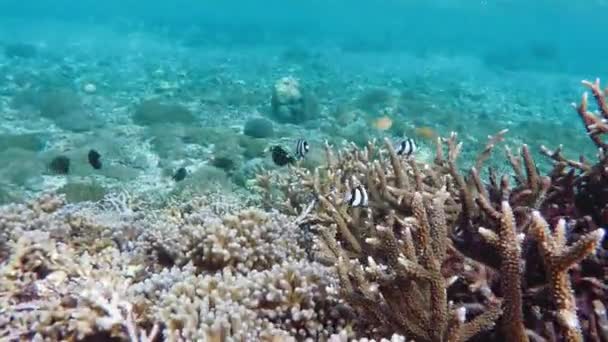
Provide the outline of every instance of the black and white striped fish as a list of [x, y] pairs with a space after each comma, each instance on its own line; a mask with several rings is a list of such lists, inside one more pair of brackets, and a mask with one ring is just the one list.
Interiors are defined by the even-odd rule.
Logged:
[[404, 139], [399, 141], [394, 147], [397, 154], [398, 155], [403, 155], [407, 157], [409, 157], [414, 154], [417, 150], [417, 146], [414, 140], [410, 138], [406, 138]]
[[345, 195], [345, 200], [350, 206], [355, 207], [368, 207], [368, 195], [366, 189], [361, 185], [355, 187]]
[[296, 146], [295, 155], [297, 159], [303, 159], [305, 156], [309, 151], [309, 146], [308, 142], [304, 139], [298, 139], [296, 143]]

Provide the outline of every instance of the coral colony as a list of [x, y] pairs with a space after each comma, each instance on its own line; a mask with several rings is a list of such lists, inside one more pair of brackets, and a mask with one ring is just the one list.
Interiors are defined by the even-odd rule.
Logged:
[[[259, 173], [256, 185], [263, 203], [253, 204], [230, 194], [206, 193], [156, 210], [123, 194], [107, 195], [102, 201], [67, 204], [64, 197], [48, 194], [26, 204], [11, 204], [0, 208], [0, 340], [11, 341], [352, 341], [608, 341], [608, 255], [604, 228], [608, 222], [608, 158], [602, 135], [608, 132], [608, 97], [598, 82], [583, 82], [591, 91], [599, 113], [591, 112], [586, 94], [576, 108], [592, 141], [597, 147], [597, 160], [570, 160], [558, 150], [541, 149], [554, 163], [549, 173], [540, 173], [526, 144], [516, 153], [508, 149], [505, 159], [513, 170], [504, 174], [483, 166], [507, 133], [506, 129], [491, 137], [471, 169], [459, 168], [461, 145], [456, 134], [437, 139], [435, 159], [430, 164], [416, 160], [416, 153], [402, 153], [394, 141], [336, 149], [325, 143], [325, 164], [311, 171], [277, 146], [272, 153], [285, 167]], [[293, 90], [288, 98], [274, 98], [275, 114], [289, 122], [294, 111], [311, 105]], [[55, 172], [67, 172], [65, 159], [50, 163]], [[286, 78], [279, 86], [292, 90], [295, 82]]]

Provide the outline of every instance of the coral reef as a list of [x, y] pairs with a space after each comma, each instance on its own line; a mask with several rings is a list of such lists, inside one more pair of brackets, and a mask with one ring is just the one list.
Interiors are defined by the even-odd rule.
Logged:
[[149, 341], [160, 337], [169, 341], [265, 340], [326, 339], [347, 325], [336, 290], [337, 283], [331, 268], [309, 261], [304, 250], [297, 242], [303, 237], [290, 216], [245, 208], [243, 200], [223, 196], [219, 193], [210, 193], [184, 204], [157, 209], [142, 207], [125, 195], [109, 196], [96, 204], [67, 205], [62, 197], [46, 195], [25, 205], [9, 205], [0, 209], [0, 306], [0, 340], [83, 340], [87, 339]]
[[[595, 182], [594, 192], [604, 188], [603, 173], [605, 169], [602, 144], [597, 135], [604, 132], [602, 122], [587, 111], [586, 95], [578, 108], [592, 139], [600, 149], [600, 159], [596, 165], [568, 160], [558, 151], [542, 150], [557, 162], [548, 176], [540, 174], [528, 147], [523, 145], [518, 156], [507, 149], [507, 157], [513, 169], [516, 187], [509, 186], [509, 175], [500, 176], [490, 167], [488, 181], [484, 182], [479, 173], [495, 147], [505, 138], [506, 129], [491, 137], [471, 169], [465, 173], [456, 165], [462, 147], [454, 133], [448, 139], [438, 139], [435, 163], [425, 164], [397, 156], [389, 139], [380, 147], [373, 143], [362, 149], [351, 147], [336, 153], [326, 144], [327, 165], [312, 173], [293, 167], [293, 175], [282, 181], [283, 202], [288, 204], [287, 211], [301, 212], [307, 201], [294, 199], [294, 184], [301, 179], [301, 191], [310, 191], [315, 195], [314, 209], [302, 222], [318, 231], [320, 239], [316, 257], [328, 264], [337, 264], [342, 298], [362, 315], [357, 327], [360, 335], [386, 337], [394, 332], [422, 341], [461, 340], [465, 339], [524, 341], [541, 339], [574, 341], [599, 340], [604, 330], [599, 322], [605, 321], [606, 288], [601, 284], [607, 280], [605, 230], [600, 228], [604, 206], [603, 198], [593, 194], [588, 182]], [[360, 185], [369, 193], [369, 207], [350, 208], [343, 196]], [[594, 93], [602, 116], [607, 96], [600, 91], [599, 84], [586, 83]], [[269, 189], [268, 183], [267, 176], [259, 181], [262, 189]]]
[[[576, 108], [599, 154], [596, 162], [569, 160], [558, 150], [541, 149], [555, 165], [547, 174], [540, 171], [527, 144], [516, 152], [506, 148], [506, 160], [512, 168], [504, 176], [492, 167], [484, 171], [495, 148], [505, 140], [506, 129], [491, 136], [468, 170], [461, 169], [462, 145], [457, 134], [437, 139], [435, 158], [429, 163], [396, 154], [390, 139], [337, 150], [325, 143], [325, 165], [314, 167], [302, 161], [257, 176], [256, 188], [261, 191], [259, 201], [201, 187], [199, 179], [211, 177], [223, 182], [226, 175], [213, 168], [199, 168], [176, 186], [175, 195], [157, 206], [126, 193], [105, 193], [67, 183], [78, 199], [96, 199], [73, 204], [65, 195], [46, 194], [24, 204], [10, 204], [0, 208], [0, 340], [261, 341], [346, 341], [350, 340], [433, 341], [607, 341], [608, 256], [604, 228], [606, 220], [606, 149], [601, 135], [608, 132], [604, 120], [608, 119], [607, 95], [597, 83], [584, 82], [592, 92], [600, 115], [591, 112], [586, 94]], [[214, 165], [233, 172], [240, 163], [217, 150], [232, 144], [237, 151], [249, 142], [235, 138], [229, 142], [215, 141]], [[351, 207], [344, 196], [355, 188], [366, 189], [369, 199], [367, 207]], [[209, 144], [221, 135], [205, 138]], [[153, 120], [169, 119], [161, 114]], [[154, 112], [160, 103], [151, 103]]]

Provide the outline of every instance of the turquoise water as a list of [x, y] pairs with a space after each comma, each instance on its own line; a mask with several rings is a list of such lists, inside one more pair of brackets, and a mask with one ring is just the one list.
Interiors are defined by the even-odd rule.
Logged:
[[[422, 158], [431, 159], [433, 136], [458, 132], [465, 144], [465, 156], [471, 156], [483, 146], [486, 136], [509, 127], [507, 144], [515, 147], [525, 141], [536, 153], [541, 144], [552, 148], [563, 143], [569, 157], [594, 152], [570, 103], [579, 101], [583, 89], [579, 82], [608, 74], [608, 47], [602, 43], [607, 5], [599, 1], [535, 1], [533, 5], [520, 1], [356, 1], [148, 1], [5, 1], [0, 2], [0, 116], [0, 197], [4, 203], [51, 189], [72, 194], [74, 200], [97, 199], [116, 189], [163, 196], [217, 182], [227, 189], [247, 189], [258, 168], [276, 168], [264, 150], [274, 144], [285, 144], [289, 149], [302, 136], [311, 142], [311, 166], [320, 158], [314, 150], [326, 139], [337, 145], [349, 140], [361, 145], [371, 138], [412, 136], [420, 141]], [[296, 81], [305, 105], [298, 113], [286, 115], [272, 105], [275, 84], [287, 76]], [[48, 167], [58, 155], [70, 158], [67, 174]], [[104, 167], [95, 170], [86, 160], [90, 148], [100, 152]], [[376, 128], [376, 119], [387, 116], [393, 123], [387, 131]], [[173, 178], [178, 169], [186, 168], [188, 176], [177, 184]]]

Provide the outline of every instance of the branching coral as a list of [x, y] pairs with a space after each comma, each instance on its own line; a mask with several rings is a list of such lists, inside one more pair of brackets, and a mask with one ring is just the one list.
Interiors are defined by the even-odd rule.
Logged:
[[[1, 232], [7, 239], [0, 271], [0, 340], [79, 340], [92, 338], [149, 341], [162, 337], [166, 340], [265, 340], [274, 341], [309, 338], [325, 339], [349, 325], [348, 310], [337, 298], [335, 277], [328, 267], [309, 261], [298, 243], [300, 236], [292, 218], [276, 213], [266, 213], [252, 209], [239, 209], [230, 214], [225, 212], [225, 204], [210, 203], [206, 196], [172, 207], [127, 210], [124, 203], [115, 206], [82, 204], [69, 206], [60, 198], [48, 195], [25, 205], [13, 205], [0, 208]], [[174, 253], [168, 263], [156, 253], [160, 249]]]
[[[317, 194], [320, 209], [314, 220], [329, 227], [321, 229], [323, 259], [337, 262], [342, 288], [341, 292], [346, 301], [363, 313], [370, 333], [386, 336], [393, 331], [421, 341], [467, 340], [479, 332], [491, 328], [501, 312], [498, 302], [488, 302], [486, 311], [467, 321], [466, 308], [448, 303], [447, 292], [451, 276], [447, 256], [454, 253], [449, 238], [450, 230], [448, 224], [455, 203], [447, 189], [456, 189], [445, 178], [411, 160], [404, 164], [392, 148], [392, 144], [386, 140], [386, 154], [373, 159], [373, 144], [363, 151], [355, 149], [350, 152], [340, 152], [336, 160], [331, 150], [327, 147], [328, 165], [323, 178], [320, 170], [303, 182]], [[365, 186], [369, 194], [369, 208], [348, 208], [341, 195], [359, 184]]]
[[[586, 82], [596, 100], [599, 116], [590, 111], [586, 95], [577, 110], [598, 150], [598, 162], [568, 160], [559, 150], [542, 149], [556, 164], [546, 176], [537, 169], [530, 148], [525, 145], [517, 152], [506, 149], [513, 175], [498, 175], [492, 168], [484, 178], [483, 166], [508, 131], [491, 136], [470, 171], [458, 168], [461, 146], [455, 133], [438, 141], [435, 161], [431, 165], [398, 155], [389, 140], [380, 145], [371, 141], [366, 148], [349, 147], [336, 151], [325, 144], [327, 164], [311, 173], [297, 165], [289, 167], [290, 174], [277, 177], [268, 173], [258, 177], [258, 186], [267, 192], [263, 200], [266, 212], [214, 194], [196, 197], [186, 203], [164, 203], [162, 208], [137, 204], [126, 196], [108, 197], [98, 203], [66, 204], [64, 198], [46, 195], [27, 204], [0, 206], [0, 340], [75, 340], [100, 338], [138, 341], [165, 340], [239, 341], [244, 340], [270, 341], [376, 339], [436, 341], [495, 340], [599, 341], [607, 339], [608, 255], [602, 227], [608, 223], [605, 145], [601, 140], [608, 118], [606, 94], [597, 83]], [[365, 189], [369, 197], [368, 206], [352, 207], [344, 195], [355, 189]], [[310, 234], [316, 233], [313, 247]]]
[[132, 341], [145, 341], [158, 331], [158, 327], [153, 329], [150, 336], [140, 329], [134, 319], [133, 303], [135, 299], [127, 294], [130, 280], [137, 272], [137, 265], [116, 265], [111, 261], [124, 259], [116, 249], [108, 249], [94, 260], [87, 253], [79, 254], [69, 246], [51, 239], [48, 233], [37, 231], [28, 231], [12, 246], [13, 252], [11, 258], [0, 268], [0, 274], [4, 280], [0, 286], [0, 336], [9, 340], [22, 339], [49, 340], [78, 339], [98, 334], [105, 336], [121, 336], [120, 332], [124, 331], [130, 336]]
[[155, 220], [149, 224], [146, 230], [140, 237], [141, 244], [152, 253], [161, 264], [183, 266], [190, 262], [197, 268], [198, 272], [210, 272], [220, 270], [226, 267], [231, 267], [240, 271], [266, 269], [290, 256], [295, 257], [302, 257], [298, 245], [293, 243], [300, 238], [296, 229], [284, 229], [293, 223], [289, 217], [279, 214], [270, 214], [254, 209], [243, 209], [232, 214], [218, 215], [209, 210], [199, 210], [192, 212], [187, 208], [173, 210], [174, 216], [165, 216], [165, 220]]
[[533, 214], [531, 231], [538, 241], [546, 271], [552, 298], [556, 306], [558, 322], [561, 328], [562, 336], [569, 341], [583, 341], [583, 337], [581, 332], [576, 310], [576, 304], [569, 277], [568, 270], [594, 251], [603, 239], [605, 231], [601, 229], [591, 232], [580, 238], [578, 242], [570, 247], [566, 247], [566, 224], [564, 219], [560, 220], [553, 233], [549, 230], [548, 224], [536, 210]]
[[[545, 154], [556, 160], [556, 166], [547, 176], [540, 173], [528, 147], [524, 144], [517, 155], [507, 148], [507, 157], [513, 169], [516, 186], [510, 187], [508, 174], [500, 177], [490, 168], [488, 182], [482, 179], [479, 172], [497, 144], [503, 140], [506, 130], [490, 138], [471, 170], [465, 174], [458, 168], [457, 162], [461, 147], [455, 135], [438, 140], [435, 164], [429, 165], [398, 157], [388, 140], [383, 148], [371, 143], [363, 150], [353, 148], [335, 152], [327, 145], [327, 165], [311, 175], [299, 168], [292, 169], [302, 181], [302, 186], [315, 194], [318, 204], [308, 223], [316, 224], [322, 241], [319, 259], [338, 264], [343, 299], [362, 313], [369, 324], [358, 326], [368, 333], [388, 336], [392, 330], [419, 340], [435, 341], [459, 338], [452, 328], [458, 313], [475, 306], [477, 315], [469, 324], [477, 328], [465, 337], [489, 328], [501, 313], [496, 304], [500, 298], [502, 314], [498, 330], [492, 330], [485, 338], [519, 341], [556, 337], [556, 326], [567, 341], [578, 341], [591, 336], [598, 336], [600, 318], [591, 311], [606, 299], [596, 297], [605, 291], [597, 283], [604, 276], [606, 261], [605, 252], [595, 253], [602, 243], [605, 230], [596, 228], [603, 223], [604, 198], [589, 183], [605, 188], [603, 148], [600, 143], [600, 159], [597, 165], [566, 160], [559, 150], [552, 152], [543, 147]], [[350, 208], [343, 195], [358, 186], [368, 189], [369, 208]], [[599, 124], [602, 120], [591, 120], [585, 97], [578, 109], [594, 142], [603, 131]], [[585, 302], [579, 316], [571, 281], [587, 285], [580, 290]], [[593, 90], [601, 114], [606, 107], [605, 93], [599, 90], [599, 84], [585, 83]], [[464, 281], [469, 282], [468, 289], [458, 285]], [[450, 304], [452, 298], [460, 300], [461, 304]], [[549, 223], [556, 226], [555, 234], [549, 228]], [[549, 301], [541, 295], [550, 292]], [[463, 290], [481, 292], [465, 294]], [[593, 267], [581, 268], [586, 262]], [[565, 248], [567, 241], [574, 244]]]
[[[187, 268], [175, 274], [176, 280], [171, 286], [165, 288], [161, 293], [158, 314], [159, 320], [166, 323], [167, 327], [164, 333], [168, 340], [204, 340], [215, 334], [230, 335], [236, 340], [270, 340], [274, 337], [291, 336], [300, 338], [313, 337], [317, 339], [329, 335], [343, 324], [334, 288], [336, 284], [326, 283], [326, 272], [321, 266], [305, 262], [286, 262], [263, 271], [253, 271], [246, 275], [232, 272], [229, 268], [212, 275], [196, 275]], [[155, 287], [154, 280], [146, 286]], [[332, 325], [318, 323], [334, 321]]]

